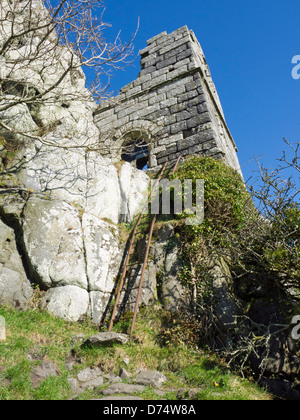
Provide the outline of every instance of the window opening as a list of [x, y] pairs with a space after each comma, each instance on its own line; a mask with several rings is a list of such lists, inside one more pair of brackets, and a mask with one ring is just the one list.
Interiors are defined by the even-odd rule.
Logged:
[[123, 143], [121, 159], [125, 161], [130, 163], [138, 169], [142, 170], [146, 170], [148, 168], [149, 152], [148, 144], [146, 141], [146, 134], [139, 131], [135, 131], [130, 133], [125, 136], [125, 142]]

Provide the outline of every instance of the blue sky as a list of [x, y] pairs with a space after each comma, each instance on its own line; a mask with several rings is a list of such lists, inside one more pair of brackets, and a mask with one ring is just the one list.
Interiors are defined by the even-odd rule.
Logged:
[[[164, 31], [171, 32], [185, 25], [193, 30], [203, 49], [222, 103], [227, 123], [239, 150], [238, 156], [246, 180], [257, 167], [252, 157], [263, 155], [262, 161], [266, 167], [273, 167], [285, 146], [282, 139], [286, 137], [291, 141], [300, 141], [300, 117], [299, 113], [300, 91], [300, 80], [294, 80], [291, 74], [293, 66], [292, 61], [293, 56], [300, 55], [300, 0], [255, 0], [251, 2], [239, 0], [153, 0], [146, 1], [126, 0], [106, 0], [106, 10], [104, 16], [104, 21], [111, 23], [113, 27], [104, 33], [108, 39], [121, 30], [121, 38], [126, 42], [135, 31], [139, 17], [140, 26], [135, 42], [135, 53], [146, 46], [146, 40]], [[140, 69], [138, 56], [133, 65], [115, 73], [111, 81], [111, 90], [117, 90], [136, 78]]]

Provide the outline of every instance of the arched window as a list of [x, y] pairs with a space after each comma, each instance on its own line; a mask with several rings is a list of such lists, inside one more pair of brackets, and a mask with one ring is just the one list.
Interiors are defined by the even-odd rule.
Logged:
[[128, 133], [124, 136], [125, 139], [122, 146], [122, 152], [121, 159], [127, 162], [129, 162], [138, 169], [144, 170], [148, 168], [149, 152], [148, 142], [149, 140], [148, 136], [146, 133], [139, 130], [135, 130]]

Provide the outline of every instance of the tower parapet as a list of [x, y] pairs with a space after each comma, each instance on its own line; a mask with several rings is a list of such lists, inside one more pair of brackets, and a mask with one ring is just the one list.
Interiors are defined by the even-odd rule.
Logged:
[[101, 133], [102, 152], [117, 161], [122, 159], [133, 162], [139, 169], [146, 165], [151, 168], [159, 166], [166, 162], [175, 160], [179, 155], [184, 156], [191, 155], [212, 156], [218, 159], [223, 159], [232, 167], [240, 172], [236, 145], [227, 126], [220, 101], [201, 47], [193, 32], [185, 26], [169, 34], [163, 32], [147, 41], [148, 46], [140, 51], [141, 59], [141, 70], [137, 79], [122, 88], [119, 95], [100, 104], [95, 113], [95, 122]]

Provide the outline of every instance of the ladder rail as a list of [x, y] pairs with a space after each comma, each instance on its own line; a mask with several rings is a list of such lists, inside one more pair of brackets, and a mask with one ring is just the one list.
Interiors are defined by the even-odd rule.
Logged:
[[[149, 192], [148, 199], [144, 205], [141, 212], [138, 220], [132, 233], [132, 234], [128, 251], [123, 270], [120, 282], [118, 288], [118, 290], [111, 318], [108, 331], [111, 332], [116, 315], [116, 314], [119, 303], [120, 298], [124, 283], [131, 254], [136, 234], [138, 228], [141, 222], [144, 212], [145, 209], [148, 204], [148, 202], [151, 192]], [[160, 181], [163, 174], [166, 168], [167, 164], [167, 162], [166, 162], [163, 167], [159, 176], [157, 180], [157, 184]]]
[[[145, 272], [147, 265], [150, 248], [152, 239], [153, 231], [157, 218], [157, 214], [153, 217], [149, 233], [149, 236], [146, 251], [144, 260], [143, 267], [139, 284], [138, 293], [136, 301], [135, 306], [132, 323], [130, 333], [130, 341], [135, 327], [136, 318], [142, 291], [143, 283]], [[181, 158], [181, 156], [179, 156], [173, 169], [172, 174], [174, 174]]]
[[149, 253], [152, 237], [154, 226], [157, 218], [156, 214], [153, 218], [151, 225], [147, 246], [146, 252], [143, 265], [140, 282], [139, 281], [139, 286], [138, 293], [136, 301], [135, 306], [132, 323], [130, 333], [130, 339], [131, 339], [133, 331], [134, 331], [135, 323], [139, 305], [139, 303], [142, 291], [143, 281], [147, 264], [148, 260]]

